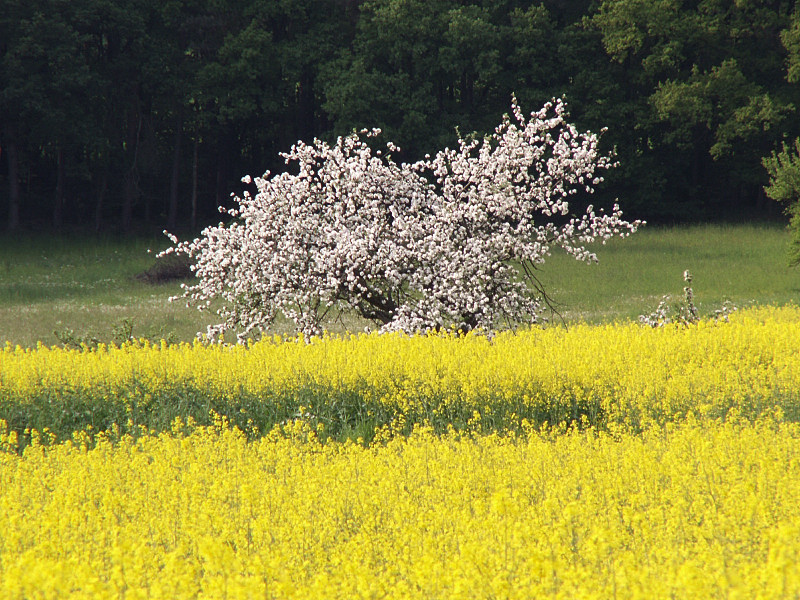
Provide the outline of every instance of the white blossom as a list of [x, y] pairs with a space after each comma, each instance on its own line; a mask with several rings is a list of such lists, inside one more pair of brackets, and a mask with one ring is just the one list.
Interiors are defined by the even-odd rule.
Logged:
[[615, 166], [612, 156], [599, 153], [597, 135], [579, 131], [566, 121], [565, 103], [555, 99], [526, 119], [515, 99], [511, 102], [513, 119], [506, 115], [493, 133], [481, 140], [460, 138], [456, 149], [447, 148], [414, 164], [396, 164], [390, 155], [400, 149], [388, 142], [385, 153], [373, 152], [367, 143], [381, 131], [367, 130], [328, 143], [315, 139], [311, 145], [299, 142], [281, 156], [298, 172], [241, 179], [256, 186], [257, 193], [235, 196], [237, 207], [227, 212], [233, 221], [205, 229], [197, 240], [178, 243], [167, 251], [190, 255], [199, 282], [186, 288], [182, 297], [204, 309], [215, 299], [222, 299], [221, 322], [205, 332], [212, 339], [234, 331], [240, 340], [269, 326], [279, 312], [295, 322], [297, 330], [307, 336], [319, 334], [330, 309], [352, 311], [379, 324], [382, 331], [416, 332], [452, 328], [463, 331], [479, 328], [490, 331], [504, 323], [537, 322], [544, 307], [535, 271], [557, 246], [579, 260], [593, 262], [598, 258], [586, 245], [635, 231], [640, 222], [625, 222], [617, 205], [607, 214], [590, 206], [580, 214], [571, 214], [569, 198], [580, 192], [591, 193], [603, 177], [598, 173]]

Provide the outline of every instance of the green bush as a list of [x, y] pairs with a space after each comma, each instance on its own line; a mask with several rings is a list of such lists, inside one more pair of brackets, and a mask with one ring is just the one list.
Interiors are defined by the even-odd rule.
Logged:
[[794, 266], [800, 264], [800, 137], [794, 141], [794, 149], [784, 142], [780, 153], [773, 151], [770, 157], [765, 157], [762, 162], [770, 177], [769, 185], [765, 187], [766, 195], [772, 199], [786, 204], [786, 211], [790, 216], [790, 228], [792, 235], [789, 251], [789, 263]]

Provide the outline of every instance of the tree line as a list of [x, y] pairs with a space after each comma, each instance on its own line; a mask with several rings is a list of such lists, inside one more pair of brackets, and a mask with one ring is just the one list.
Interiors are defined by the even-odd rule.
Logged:
[[331, 139], [357, 129], [377, 127], [402, 148], [395, 159], [413, 161], [456, 142], [459, 134], [489, 134], [515, 95], [524, 111], [536, 110], [553, 97], [565, 97], [572, 121], [584, 130], [601, 131], [603, 147], [616, 150], [619, 163], [602, 187], [600, 203], [621, 199], [629, 216], [654, 220], [687, 220], [778, 212], [762, 190], [768, 179], [761, 159], [800, 135], [800, 8], [796, 1], [740, 0], [319, 0], [0, 0], [0, 190], [7, 229], [90, 225], [98, 230], [128, 231], [143, 225], [189, 229], [220, 220], [216, 208], [230, 204], [230, 193], [242, 190], [241, 176], [285, 169], [280, 154], [298, 140]]

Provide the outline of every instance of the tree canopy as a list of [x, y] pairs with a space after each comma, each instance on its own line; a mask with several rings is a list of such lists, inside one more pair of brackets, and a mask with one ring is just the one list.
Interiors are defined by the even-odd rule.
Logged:
[[92, 223], [96, 229], [130, 230], [141, 224], [184, 229], [218, 220], [217, 206], [231, 206], [230, 194], [241, 192], [241, 175], [286, 169], [279, 154], [298, 141], [331, 140], [356, 129], [377, 127], [400, 146], [398, 160], [413, 162], [472, 133], [488, 134], [507, 111], [513, 93], [523, 106], [538, 106], [556, 97], [565, 98], [572, 122], [592, 132], [609, 127], [602, 139], [605, 151], [616, 148], [619, 163], [595, 201], [610, 208], [618, 197], [632, 217], [669, 220], [700, 219], [772, 212], [763, 188], [769, 181], [761, 160], [800, 136], [800, 9], [796, 1], [736, 0], [251, 0], [0, 0], [0, 217], [10, 229]]
[[184, 297], [206, 310], [214, 299], [224, 301], [218, 312], [222, 322], [206, 330], [210, 340], [235, 332], [239, 341], [269, 328], [279, 312], [294, 322], [297, 330], [307, 335], [321, 335], [328, 311], [353, 312], [379, 325], [382, 331], [494, 330], [498, 325], [538, 322], [547, 300], [535, 272], [556, 247], [585, 262], [598, 261], [588, 244], [635, 232], [641, 222], [625, 222], [617, 204], [609, 215], [589, 204], [581, 215], [572, 205], [577, 198], [592, 196], [604, 173], [615, 165], [613, 156], [600, 153], [597, 133], [581, 132], [567, 121], [563, 102], [549, 103], [527, 118], [514, 98], [511, 108], [513, 119], [506, 115], [490, 137], [457, 140], [457, 150], [447, 148], [414, 163], [397, 164], [391, 156], [398, 148], [391, 142], [373, 153], [369, 140], [382, 133], [376, 129], [339, 137], [333, 146], [317, 139], [312, 146], [299, 141], [283, 157], [299, 171], [255, 178], [258, 194], [236, 197], [237, 208], [228, 210], [233, 222], [204, 229], [200, 238], [179, 243], [162, 254], [188, 254], [199, 282], [184, 289]]

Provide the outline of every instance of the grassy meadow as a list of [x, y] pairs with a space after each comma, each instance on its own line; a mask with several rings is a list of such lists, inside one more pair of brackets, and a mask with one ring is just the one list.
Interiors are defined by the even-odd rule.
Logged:
[[66, 333], [71, 331], [78, 337], [95, 337], [108, 341], [113, 339], [115, 331], [126, 319], [134, 325], [134, 335], [155, 336], [161, 333], [181, 339], [190, 339], [203, 323], [194, 311], [188, 311], [181, 305], [167, 303], [168, 297], [179, 292], [179, 284], [152, 285], [138, 280], [134, 277], [152, 267], [155, 262], [154, 254], [167, 247], [169, 241], [162, 237], [127, 238], [123, 237], [66, 235], [60, 236], [26, 235], [0, 237], [0, 339], [27, 347], [35, 346], [39, 341], [48, 346], [60, 342], [53, 332]]
[[[779, 225], [742, 224], [648, 229], [598, 249], [600, 264], [591, 266], [553, 255], [539, 274], [569, 326], [534, 327], [492, 336], [343, 334], [364, 328], [356, 319], [331, 324], [332, 334], [305, 344], [289, 337], [287, 323], [277, 323], [273, 336], [244, 346], [209, 345], [191, 340], [210, 318], [166, 299], [179, 291], [179, 283], [153, 284], [141, 280], [166, 240], [63, 237], [0, 238], [0, 355], [0, 597], [10, 599], [225, 598], [528, 599], [800, 598], [800, 271], [786, 267], [787, 232]], [[692, 271], [695, 299], [702, 317], [729, 300], [740, 308], [726, 320], [704, 319], [694, 324], [651, 328], [636, 318], [654, 310], [665, 293], [680, 301], [685, 269]], [[110, 345], [129, 334], [150, 338]], [[77, 339], [94, 340], [90, 347], [74, 347]]]
[[[553, 254], [541, 269], [540, 277], [560, 313], [568, 322], [585, 321], [593, 323], [634, 319], [655, 309], [663, 295], [669, 294], [679, 299], [683, 290], [682, 272], [688, 268], [694, 276], [695, 299], [702, 313], [709, 312], [727, 299], [741, 307], [757, 304], [784, 304], [800, 300], [800, 270], [787, 267], [785, 257], [789, 237], [785, 227], [777, 224], [738, 224], [660, 228], [646, 227], [627, 239], [615, 239], [597, 249], [599, 264], [582, 264], [563, 254]], [[25, 347], [58, 344], [55, 332], [112, 341], [119, 330], [132, 325], [133, 335], [187, 342], [214, 320], [214, 315], [186, 308], [182, 302], [168, 303], [166, 299], [181, 292], [178, 282], [155, 285], [134, 278], [155, 265], [155, 254], [169, 245], [165, 237], [133, 238], [31, 235], [23, 237], [0, 237], [0, 340]], [[351, 316], [330, 324], [331, 331], [361, 330], [366, 324]], [[291, 333], [290, 323], [275, 323], [275, 333]]]
[[694, 277], [692, 286], [701, 314], [709, 313], [727, 300], [740, 307], [756, 305], [796, 303], [800, 298], [800, 269], [787, 267], [787, 250], [789, 235], [784, 226], [773, 224], [729, 224], [725, 225], [699, 225], [680, 227], [646, 227], [624, 240], [615, 239], [597, 249], [599, 263], [589, 266], [580, 264], [564, 254], [553, 255], [543, 267], [542, 280], [567, 319], [594, 322], [637, 319], [638, 315], [652, 311], [663, 296], [668, 294], [676, 300], [682, 298], [683, 272], [688, 269]]

